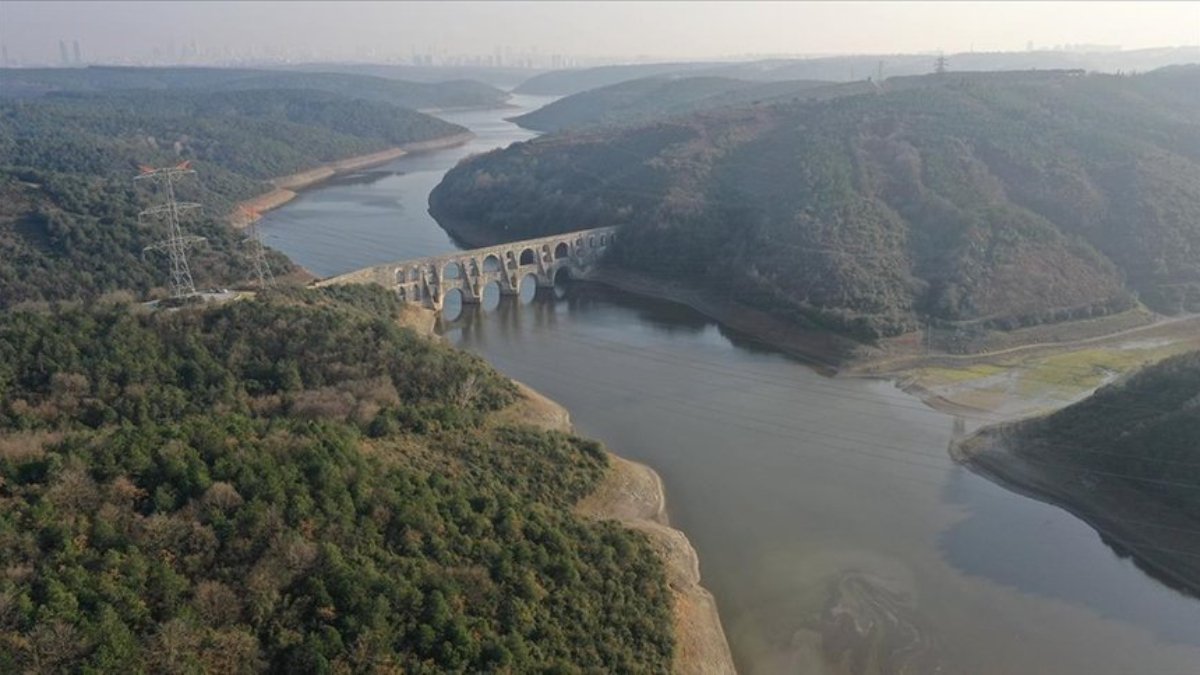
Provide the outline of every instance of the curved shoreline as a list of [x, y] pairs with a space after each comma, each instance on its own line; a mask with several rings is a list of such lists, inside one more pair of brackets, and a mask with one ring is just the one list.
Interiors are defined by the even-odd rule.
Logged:
[[1084, 474], [1071, 476], [1025, 460], [1003, 440], [1004, 424], [993, 426], [951, 444], [950, 452], [953, 459], [973, 472], [1011, 491], [1067, 511], [1096, 531], [1102, 541], [1122, 557], [1127, 557], [1146, 574], [1177, 591], [1200, 599], [1200, 550], [1181, 550], [1178, 542], [1154, 536], [1164, 531], [1194, 531], [1197, 523], [1179, 516], [1172, 508], [1155, 503], [1144, 495], [1112, 481], [1102, 482]]
[[[661, 477], [650, 467], [607, 452], [610, 468], [600, 486], [575, 506], [576, 513], [588, 518], [617, 521], [627, 528], [644, 533], [662, 561], [672, 595], [676, 650], [672, 670], [679, 674], [730, 675], [736, 672], [731, 651], [721, 622], [714, 596], [701, 583], [699, 556], [684, 533], [670, 526], [666, 508], [666, 496]], [[564, 407], [515, 379], [522, 397], [512, 414], [516, 419], [544, 428], [574, 434], [569, 413]]]
[[316, 186], [337, 176], [385, 164], [412, 153], [442, 149], [461, 145], [476, 137], [473, 132], [465, 131], [447, 136], [409, 143], [382, 151], [335, 160], [304, 171], [275, 178], [269, 182], [275, 186], [270, 190], [257, 196], [236, 203], [234, 211], [229, 215], [229, 223], [236, 228], [244, 228], [255, 219], [251, 214], [260, 214], [284, 205], [297, 197], [299, 192]]

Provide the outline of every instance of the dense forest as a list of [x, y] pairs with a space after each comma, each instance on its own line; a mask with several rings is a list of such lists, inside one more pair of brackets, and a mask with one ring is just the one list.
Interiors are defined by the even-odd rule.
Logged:
[[670, 601], [662, 566], [642, 536], [613, 524], [573, 516], [569, 507], [595, 487], [608, 462], [597, 443], [499, 422], [491, 415], [514, 400], [515, 388], [479, 359], [398, 327], [398, 301], [381, 288], [347, 287], [320, 291], [284, 290], [217, 307], [151, 312], [117, 302], [0, 313], [0, 569], [0, 672], [666, 672], [673, 652]]
[[889, 79], [870, 93], [707, 111], [630, 127], [553, 134], [464, 161], [431, 194], [432, 213], [449, 229], [467, 225], [497, 241], [605, 225], [625, 226], [611, 261], [636, 271], [683, 280], [802, 323], [813, 323], [868, 339], [902, 333], [928, 321], [951, 326], [1006, 328], [1109, 313], [1141, 302], [1163, 313], [1200, 308], [1200, 66], [1167, 68], [1137, 76], [1089, 75], [1077, 72], [964, 73]]
[[789, 81], [765, 83], [714, 77], [680, 77], [676, 78], [647, 78], [624, 82], [571, 95], [512, 119], [522, 127], [547, 132], [601, 125], [628, 125], [645, 123], [655, 118], [729, 106], [755, 104], [788, 99], [803, 95], [806, 99], [812, 98], [814, 89], [823, 88], [833, 91], [862, 91], [862, 85], [832, 85], [819, 81]]
[[[308, 169], [330, 161], [462, 132], [464, 128], [388, 103], [350, 98], [320, 91], [269, 89], [225, 92], [165, 91], [59, 92], [32, 100], [0, 101], [0, 308], [27, 301], [92, 297], [118, 289], [144, 294], [164, 284], [165, 268], [159, 259], [143, 256], [142, 248], [164, 237], [162, 222], [138, 222], [137, 212], [160, 197], [131, 183], [140, 165], [167, 166], [189, 159], [198, 173], [178, 186], [181, 198], [201, 203], [204, 211], [187, 222], [188, 233], [207, 237], [207, 243], [193, 250], [195, 281], [202, 286], [233, 286], [250, 276], [241, 236], [225, 223], [235, 202], [270, 190], [268, 179]], [[291, 265], [280, 256], [272, 262], [281, 273]]]
[[357, 73], [342, 73], [190, 67], [134, 67], [91, 66], [84, 68], [0, 69], [0, 98], [29, 98], [60, 91], [93, 92], [116, 90], [187, 90], [213, 93], [234, 91], [276, 89], [300, 89], [321, 91], [347, 97], [371, 100], [413, 109], [434, 108], [497, 106], [509, 98], [505, 92], [480, 82], [462, 81], [428, 83], [403, 81]]

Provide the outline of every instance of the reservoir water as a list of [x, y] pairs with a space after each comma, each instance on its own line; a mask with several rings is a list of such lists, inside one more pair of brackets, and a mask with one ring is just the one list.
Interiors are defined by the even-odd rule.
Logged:
[[[1009, 492], [953, 464], [946, 451], [955, 422], [885, 382], [827, 378], [679, 306], [592, 287], [577, 286], [523, 303], [507, 300], [446, 323], [446, 337], [567, 406], [580, 432], [602, 440], [616, 452], [654, 467], [664, 478], [671, 522], [689, 536], [700, 556], [704, 584], [715, 594], [739, 671], [746, 673], [1200, 673], [1200, 602], [1165, 587], [1113, 552], [1092, 528], [1060, 509]], [[266, 241], [321, 277], [381, 262], [447, 252], [455, 246], [426, 212], [428, 193], [453, 164], [467, 155], [533, 136], [502, 119], [545, 102], [516, 96], [516, 108], [441, 115], [473, 130], [478, 138], [464, 147], [407, 157], [352, 179], [314, 189], [263, 219]]]

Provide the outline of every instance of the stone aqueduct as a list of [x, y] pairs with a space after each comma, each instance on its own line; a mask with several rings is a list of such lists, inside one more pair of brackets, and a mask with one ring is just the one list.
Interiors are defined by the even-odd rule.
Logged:
[[435, 309], [441, 309], [448, 293], [458, 290], [464, 303], [479, 303], [488, 284], [496, 283], [502, 295], [516, 295], [524, 278], [531, 275], [539, 287], [552, 287], [559, 273], [564, 271], [573, 278], [586, 278], [617, 236], [618, 227], [602, 227], [424, 258], [377, 265], [320, 281], [316, 286], [375, 283], [394, 290], [401, 299]]

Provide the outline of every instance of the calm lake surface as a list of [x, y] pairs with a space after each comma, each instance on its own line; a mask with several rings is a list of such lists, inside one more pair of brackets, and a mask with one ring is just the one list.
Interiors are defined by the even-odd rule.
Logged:
[[[615, 452], [654, 467], [664, 478], [672, 523], [687, 533], [700, 555], [704, 583], [715, 594], [738, 667], [743, 673], [834, 672], [987, 673], [1200, 673], [1200, 602], [1158, 584], [1102, 543], [1097, 532], [1066, 512], [1006, 491], [953, 464], [946, 451], [955, 422], [884, 382], [825, 378], [788, 358], [731, 333], [686, 308], [591, 287], [575, 287], [518, 301], [485, 298], [484, 308], [446, 322], [446, 337], [567, 406], [580, 432], [605, 441]], [[515, 96], [516, 108], [443, 114], [445, 118], [473, 129], [478, 138], [464, 147], [404, 158], [358, 177], [314, 189], [263, 219], [265, 241], [322, 277], [381, 262], [448, 252], [455, 246], [426, 212], [428, 193], [459, 158], [533, 136], [502, 120], [549, 100]]]

